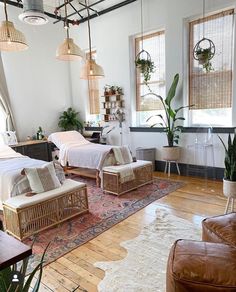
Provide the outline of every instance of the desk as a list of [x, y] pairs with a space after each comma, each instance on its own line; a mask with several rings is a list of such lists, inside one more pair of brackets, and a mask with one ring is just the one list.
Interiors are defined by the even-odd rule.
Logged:
[[2, 231], [0, 231], [0, 270], [1, 270], [31, 255], [32, 253], [32, 249], [28, 246]]

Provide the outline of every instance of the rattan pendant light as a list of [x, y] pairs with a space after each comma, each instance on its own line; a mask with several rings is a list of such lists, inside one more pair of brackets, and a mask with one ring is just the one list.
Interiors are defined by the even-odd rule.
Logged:
[[19, 30], [15, 29], [14, 24], [8, 20], [8, 17], [6, 5], [6, 0], [4, 0], [4, 8], [5, 16], [6, 20], [1, 22], [0, 29], [0, 50], [3, 51], [10, 51], [8, 52], [15, 51], [22, 51], [27, 49], [28, 47], [25, 37]]
[[82, 68], [80, 76], [81, 79], [99, 79], [104, 77], [104, 73], [103, 69], [100, 65], [96, 64], [95, 60], [92, 59], [91, 37], [90, 24], [90, 14], [88, 6], [87, 0], [85, 0], [86, 8], [87, 6], [88, 20], [88, 26], [89, 44], [89, 58], [86, 62], [84, 66]]
[[74, 61], [82, 59], [84, 55], [82, 51], [74, 42], [72, 38], [70, 38], [69, 33], [69, 24], [67, 18], [67, 0], [64, 1], [65, 11], [65, 22], [64, 27], [66, 30], [66, 38], [62, 44], [57, 48], [56, 54], [56, 58], [63, 61]]

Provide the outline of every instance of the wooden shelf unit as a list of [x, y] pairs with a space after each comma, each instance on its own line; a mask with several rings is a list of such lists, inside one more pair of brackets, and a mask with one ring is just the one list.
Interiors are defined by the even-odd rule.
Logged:
[[103, 115], [103, 119], [105, 122], [114, 121], [115, 121], [115, 119], [114, 115], [115, 111], [118, 107], [122, 109], [124, 106], [123, 94], [107, 94], [102, 96], [102, 97], [104, 100], [103, 102], [102, 100], [102, 105], [101, 114]]

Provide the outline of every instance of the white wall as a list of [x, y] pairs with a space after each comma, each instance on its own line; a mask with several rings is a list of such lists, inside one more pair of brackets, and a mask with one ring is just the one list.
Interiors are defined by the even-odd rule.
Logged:
[[[10, 98], [16, 122], [17, 132], [21, 141], [25, 139], [29, 135], [35, 134], [39, 126], [41, 125], [46, 134], [56, 130], [57, 126], [59, 113], [71, 105], [71, 86], [69, 78], [69, 67], [68, 63], [63, 62], [56, 60], [55, 56], [56, 48], [64, 40], [64, 31], [61, 25], [53, 25], [51, 19], [49, 24], [37, 27], [25, 24], [18, 20], [18, 15], [22, 10], [8, 5], [9, 20], [13, 21], [16, 28], [23, 32], [27, 39], [29, 47], [28, 51], [18, 52], [2, 52], [2, 56]], [[1, 5], [1, 14], [3, 9]], [[3, 19], [2, 13], [0, 18]]]
[[[105, 84], [115, 84], [124, 88], [126, 111], [126, 121], [124, 127], [124, 143], [128, 143], [134, 151], [138, 147], [158, 147], [156, 158], [161, 160], [160, 151], [161, 146], [166, 145], [166, 138], [164, 134], [158, 133], [129, 133], [129, 127], [135, 119], [134, 101], [135, 97], [134, 62], [135, 57], [133, 53], [132, 40], [134, 36], [140, 33], [140, 0], [129, 5], [97, 18], [91, 20], [92, 44], [97, 49], [98, 63], [104, 68], [105, 74], [105, 78], [100, 81], [101, 93]], [[186, 76], [187, 64], [183, 62], [186, 57], [185, 38], [185, 23], [187, 18], [202, 15], [202, 1], [192, 0], [167, 0], [163, 1], [159, 0], [145, 0], [143, 5], [144, 7], [144, 26], [146, 32], [164, 28], [166, 32], [166, 77], [167, 87], [168, 89], [176, 72], [180, 73], [181, 78], [178, 89], [178, 104], [186, 103], [187, 97], [183, 94], [184, 88], [188, 84], [182, 82]], [[72, 73], [73, 95], [74, 104], [82, 113], [83, 119], [86, 119], [87, 103], [87, 86], [86, 82], [79, 79], [79, 74], [80, 66], [72, 64]], [[82, 24], [79, 28], [74, 28], [73, 33], [74, 37], [82, 49], [88, 49], [87, 24]], [[231, 0], [208, 0], [206, 3], [206, 12], [212, 12], [223, 8], [235, 6], [235, 1]], [[223, 159], [224, 153], [217, 136], [214, 135], [216, 166], [223, 166]], [[181, 144], [184, 148], [187, 144], [192, 144], [195, 138], [195, 134], [183, 134]], [[193, 154], [190, 150], [184, 149], [181, 161], [187, 163]], [[112, 142], [119, 144], [119, 134], [118, 130], [112, 133]], [[201, 164], [201, 156], [196, 163]], [[207, 164], [212, 165], [212, 161]]]
[[[83, 120], [85, 120], [88, 108], [88, 102], [87, 81], [81, 80], [80, 75], [81, 62], [76, 62], [69, 64], [55, 60], [55, 52], [58, 45], [63, 41], [64, 31], [61, 24], [53, 25], [51, 19], [49, 24], [41, 27], [33, 27], [20, 22], [17, 15], [21, 12], [18, 8], [8, 6], [9, 18], [14, 20], [15, 25], [26, 35], [30, 47], [28, 51], [15, 53], [2, 53], [3, 61], [13, 110], [17, 124], [17, 131], [22, 141], [26, 136], [34, 134], [40, 125], [48, 133], [57, 130], [58, 115], [61, 111], [72, 105], [79, 111]], [[134, 104], [135, 96], [134, 63], [134, 56], [132, 44], [133, 37], [140, 33], [140, 0], [124, 7], [91, 20], [92, 44], [97, 50], [98, 57], [97, 61], [104, 69], [106, 77], [100, 81], [101, 90], [105, 84], [115, 84], [124, 88], [125, 98], [126, 121], [124, 125], [124, 143], [131, 145], [133, 150], [141, 146], [150, 147], [157, 147], [157, 159], [160, 159], [160, 147], [166, 144], [166, 137], [160, 133], [130, 133], [129, 129], [135, 117]], [[186, 56], [186, 50], [184, 46], [185, 36], [185, 30], [184, 25], [186, 18], [202, 15], [202, 1], [192, 0], [144, 0], [144, 20], [145, 32], [156, 30], [164, 28], [166, 32], [166, 73], [167, 89], [170, 85], [175, 73], [180, 73], [181, 78], [178, 92], [179, 96], [178, 103], [182, 104], [188, 98], [182, 93], [185, 85], [181, 82], [186, 78], [186, 65], [183, 60]], [[88, 44], [87, 23], [71, 28], [71, 34], [82, 49], [87, 50]], [[236, 1], [230, 0], [208, 0], [206, 3], [208, 12], [234, 6]], [[214, 134], [214, 140], [217, 160], [215, 165], [223, 167], [223, 149], [219, 143], [218, 138]], [[184, 148], [188, 144], [192, 144], [196, 134], [183, 134], [181, 144]], [[117, 124], [117, 130], [111, 133], [111, 143], [119, 144], [119, 130]], [[181, 161], [186, 162], [190, 151], [184, 151]]]

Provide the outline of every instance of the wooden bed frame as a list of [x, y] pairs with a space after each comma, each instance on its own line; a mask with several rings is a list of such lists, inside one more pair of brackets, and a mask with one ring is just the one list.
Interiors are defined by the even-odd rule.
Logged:
[[100, 187], [101, 183], [101, 180], [99, 175], [100, 171], [95, 169], [91, 169], [78, 167], [67, 166], [63, 168], [66, 174], [72, 175], [71, 174], [84, 177], [92, 178], [96, 180], [96, 183], [97, 187]]

